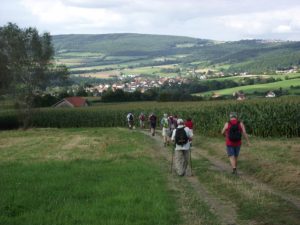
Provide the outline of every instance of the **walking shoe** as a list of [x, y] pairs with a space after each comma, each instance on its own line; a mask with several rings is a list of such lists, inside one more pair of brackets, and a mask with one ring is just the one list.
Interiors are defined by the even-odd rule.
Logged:
[[237, 175], [237, 169], [235, 168], [233, 168], [232, 173], [233, 175]]

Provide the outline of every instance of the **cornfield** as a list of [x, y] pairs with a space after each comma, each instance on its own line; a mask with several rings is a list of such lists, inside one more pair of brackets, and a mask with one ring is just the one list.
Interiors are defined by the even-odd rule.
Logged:
[[[84, 108], [58, 108], [36, 109], [32, 115], [31, 122], [31, 127], [55, 127], [59, 128], [70, 127], [118, 127], [127, 125], [126, 116], [130, 111], [134, 114], [136, 125], [138, 116], [142, 112], [147, 115], [153, 112], [157, 115], [159, 122], [164, 113], [172, 114], [184, 119], [191, 117], [194, 123], [194, 132], [211, 136], [219, 134], [224, 124], [229, 118], [229, 113], [233, 111], [237, 112], [240, 120], [244, 122], [248, 133], [257, 136], [266, 137], [270, 136], [277, 137], [287, 137], [300, 136], [300, 97], [288, 97], [290, 98], [266, 99], [262, 99], [250, 100], [242, 102], [232, 101], [188, 102], [172, 102], [166, 103], [148, 102], [101, 104], [97, 106]], [[18, 115], [16, 111], [0, 112], [0, 128], [14, 128], [23, 125], [18, 119]]]

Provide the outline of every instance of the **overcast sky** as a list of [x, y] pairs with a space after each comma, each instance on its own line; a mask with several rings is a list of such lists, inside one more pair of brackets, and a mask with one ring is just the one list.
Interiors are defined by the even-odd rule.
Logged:
[[0, 27], [10, 22], [16, 23], [21, 27], [34, 27], [38, 28], [40, 32], [49, 32], [53, 34], [92, 34], [115, 33], [136, 33], [176, 35], [218, 40], [265, 39], [300, 40], [300, 0], [0, 0]]

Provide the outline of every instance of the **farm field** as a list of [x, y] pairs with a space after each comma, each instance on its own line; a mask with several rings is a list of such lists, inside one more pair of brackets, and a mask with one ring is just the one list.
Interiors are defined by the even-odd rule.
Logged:
[[[166, 113], [179, 116], [185, 119], [189, 117], [193, 118], [194, 123], [200, 133], [209, 136], [213, 136], [220, 133], [220, 128], [228, 118], [229, 112], [234, 111], [238, 113], [239, 117], [249, 128], [249, 133], [256, 136], [265, 137], [300, 137], [299, 123], [300, 119], [299, 104], [300, 98], [296, 96], [294, 97], [283, 97], [272, 99], [263, 98], [261, 99], [252, 99], [244, 101], [229, 100], [217, 101], [177, 102], [146, 102], [102, 103], [97, 103], [89, 107], [77, 108], [44, 108], [36, 109], [31, 112], [31, 126], [36, 127], [53, 127], [57, 128], [80, 127], [114, 127], [125, 126], [127, 112], [132, 112], [136, 119], [142, 111], [147, 115], [153, 112], [158, 116], [158, 122], [165, 112]], [[0, 111], [0, 128], [3, 129], [22, 127], [22, 122], [19, 118], [23, 118], [21, 112], [7, 108]], [[181, 106], [178, 109], [177, 104]]]
[[[219, 90], [211, 91], [202, 93], [194, 94], [197, 95], [203, 95], [203, 96], [207, 95], [211, 95], [213, 92], [222, 95], [232, 95], [232, 93], [236, 92], [241, 90], [246, 93], [252, 93], [256, 91], [261, 92], [266, 92], [271, 90], [280, 89], [278, 88], [286, 89], [290, 90], [291, 85], [295, 86], [299, 86], [300, 84], [300, 79], [296, 78], [298, 79], [294, 79], [281, 81], [271, 83], [263, 84], [252, 85], [242, 86], [231, 88]], [[292, 92], [299, 93], [300, 91], [298, 90], [294, 90], [296, 91], [290, 91]]]
[[[1, 224], [85, 224], [171, 224], [206, 224], [213, 225], [233, 223], [242, 225], [253, 224], [296, 225], [300, 218], [299, 169], [299, 148], [300, 142], [299, 138], [287, 139], [265, 139], [250, 137], [251, 146], [242, 148], [240, 163], [240, 175], [236, 177], [231, 175], [224, 149], [223, 137], [209, 138], [195, 135], [192, 153], [193, 176], [179, 177], [174, 173], [170, 174], [171, 148], [164, 148], [159, 133], [154, 137], [150, 137], [147, 130], [130, 130], [123, 128], [86, 128], [56, 129], [47, 129], [39, 129], [4, 131], [0, 132], [0, 174], [1, 178], [0, 189], [0, 220]], [[274, 172], [279, 175], [274, 177]]]
[[300, 77], [300, 74], [298, 73], [295, 73], [291, 74], [279, 74], [257, 75], [253, 74], [243, 75], [238, 75], [227, 77], [214, 78], [210, 78], [208, 79], [221, 81], [224, 80], [229, 80], [240, 81], [244, 79], [245, 78], [255, 78], [259, 77], [264, 78], [272, 78], [276, 79], [278, 78], [283, 80], [287, 77], [291, 79], [298, 78]]
[[44, 129], [30, 130], [25, 132], [19, 131], [0, 132], [0, 175], [1, 179], [0, 190], [0, 224], [26, 224], [30, 225], [37, 224], [151, 224], [178, 224], [179, 218], [174, 195], [168, 186], [166, 176], [167, 172], [160, 166], [160, 160], [155, 160], [151, 143], [144, 135], [137, 133], [128, 134], [127, 130], [116, 128], [112, 129], [99, 128], [95, 129]]
[[100, 78], [104, 79], [108, 79], [112, 77], [113, 76], [121, 75], [120, 74], [120, 72], [116, 70], [111, 71], [97, 72], [95, 72], [85, 73], [80, 75], [76, 75], [76, 76], [85, 77]]

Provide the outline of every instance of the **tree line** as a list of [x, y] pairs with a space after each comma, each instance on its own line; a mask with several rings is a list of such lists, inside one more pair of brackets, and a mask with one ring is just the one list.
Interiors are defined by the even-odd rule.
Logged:
[[12, 95], [20, 107], [25, 113], [23, 113], [25, 121], [30, 115], [30, 108], [32, 108], [35, 96], [41, 93], [48, 87], [54, 85], [59, 85], [68, 80], [69, 74], [65, 65], [56, 65], [53, 60], [54, 52], [51, 35], [47, 33], [40, 34], [36, 28], [21, 28], [12, 23], [8, 23], [7, 25], [0, 27], [0, 95]]

